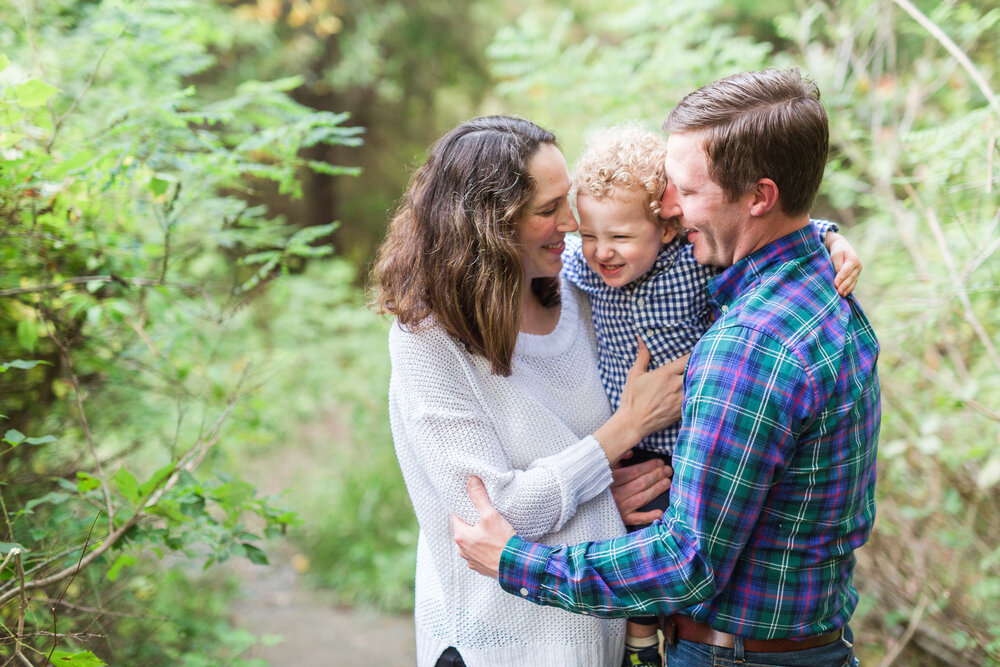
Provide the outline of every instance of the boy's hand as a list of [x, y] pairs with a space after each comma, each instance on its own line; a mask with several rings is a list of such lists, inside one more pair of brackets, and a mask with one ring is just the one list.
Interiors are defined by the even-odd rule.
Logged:
[[845, 297], [853, 292], [857, 284], [862, 268], [861, 260], [854, 249], [846, 238], [834, 232], [829, 232], [826, 237], [826, 245], [830, 255], [836, 275], [834, 281], [834, 285], [840, 295]]
[[473, 476], [468, 479], [468, 490], [471, 501], [479, 513], [480, 521], [476, 526], [470, 526], [452, 513], [451, 517], [454, 539], [459, 547], [459, 553], [468, 563], [469, 568], [498, 580], [499, 574], [500, 557], [506, 544], [515, 533], [510, 523], [500, 515], [490, 503], [485, 487], [478, 477]]
[[[662, 460], [654, 459], [640, 463], [624, 467], [619, 463], [612, 467], [613, 480], [611, 490], [617, 507], [625, 525], [630, 526], [647, 524], [661, 517], [663, 513], [660, 509], [643, 512], [636, 511], [669, 489], [673, 472], [672, 467], [665, 465]], [[629, 458], [631, 452], [625, 455], [623, 459]]]

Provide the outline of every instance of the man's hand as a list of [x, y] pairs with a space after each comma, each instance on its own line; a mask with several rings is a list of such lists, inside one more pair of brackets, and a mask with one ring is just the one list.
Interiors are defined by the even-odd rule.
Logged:
[[499, 514], [490, 503], [485, 487], [478, 477], [473, 476], [468, 479], [468, 490], [471, 501], [479, 513], [480, 521], [476, 526], [470, 526], [452, 513], [451, 517], [454, 538], [459, 547], [460, 555], [467, 561], [470, 568], [484, 575], [497, 579], [499, 575], [500, 557], [506, 544], [515, 533], [510, 523]]

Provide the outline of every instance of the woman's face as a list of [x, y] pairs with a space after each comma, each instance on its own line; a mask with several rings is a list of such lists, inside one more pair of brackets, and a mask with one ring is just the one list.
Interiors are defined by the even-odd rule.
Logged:
[[536, 184], [536, 191], [516, 223], [521, 249], [526, 281], [530, 283], [531, 279], [557, 276], [562, 267], [561, 254], [565, 246], [564, 235], [577, 229], [577, 224], [568, 202], [570, 180], [565, 160], [558, 148], [552, 144], [544, 143], [528, 163], [528, 170]]

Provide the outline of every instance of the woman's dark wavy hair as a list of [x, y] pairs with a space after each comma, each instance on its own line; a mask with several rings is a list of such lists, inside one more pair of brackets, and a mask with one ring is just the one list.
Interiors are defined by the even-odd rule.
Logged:
[[[544, 144], [556, 145], [555, 135], [526, 120], [507, 116], [487, 116], [465, 121], [432, 145], [428, 158], [413, 176], [377, 256], [373, 274], [376, 311], [395, 315], [402, 326], [414, 328], [431, 315], [447, 332], [465, 344], [468, 350], [487, 359], [494, 374], [509, 376], [521, 318], [524, 274], [516, 223], [537, 188], [528, 171], [528, 163]], [[559, 304], [558, 278], [534, 279], [531, 287], [546, 307]]]

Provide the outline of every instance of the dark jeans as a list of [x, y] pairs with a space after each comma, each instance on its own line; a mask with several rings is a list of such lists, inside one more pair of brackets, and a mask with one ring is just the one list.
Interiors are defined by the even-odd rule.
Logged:
[[465, 664], [461, 656], [454, 647], [448, 647], [439, 658], [434, 667], [465, 667]]
[[845, 627], [844, 636], [827, 645], [806, 650], [776, 653], [767, 653], [743, 651], [742, 642], [738, 641], [737, 649], [727, 649], [683, 640], [679, 640], [675, 646], [664, 646], [667, 667], [858, 667], [859, 664], [853, 652], [853, 635], [849, 627]]

